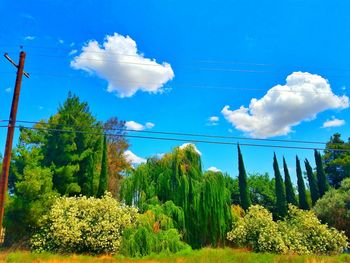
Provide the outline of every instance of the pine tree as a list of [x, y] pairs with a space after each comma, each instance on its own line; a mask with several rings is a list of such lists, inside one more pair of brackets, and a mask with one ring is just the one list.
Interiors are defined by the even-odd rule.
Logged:
[[242, 155], [239, 145], [237, 146], [238, 150], [238, 158], [239, 176], [238, 175], [239, 183], [239, 187], [240, 195], [241, 205], [244, 210], [247, 210], [251, 204], [251, 201], [250, 196], [248, 191], [247, 178], [246, 172]]
[[308, 160], [306, 158], [305, 161], [305, 166], [307, 174], [309, 185], [311, 196], [313, 206], [320, 197], [319, 192], [317, 181], [317, 180], [310, 164]]
[[287, 213], [287, 207], [286, 194], [282, 177], [279, 168], [278, 162], [276, 156], [275, 152], [274, 154], [273, 167], [274, 167], [275, 181], [276, 201], [276, 216], [279, 220], [280, 219], [285, 217]]
[[286, 197], [287, 203], [294, 204], [292, 205], [298, 206], [298, 203], [294, 192], [293, 185], [291, 181], [291, 180], [288, 168], [284, 156], [283, 158], [283, 165], [284, 169], [285, 181]]
[[323, 166], [321, 154], [316, 150], [315, 150], [314, 154], [315, 158], [317, 174], [317, 179], [320, 197], [322, 197], [325, 193], [325, 192], [329, 190], [329, 184], [327, 180]]
[[107, 159], [107, 141], [106, 136], [104, 136], [103, 143], [103, 148], [101, 166], [101, 170], [99, 184], [97, 196], [99, 197], [103, 196], [105, 192], [108, 188], [108, 173], [107, 166], [108, 168]]
[[296, 166], [297, 182], [298, 186], [299, 202], [299, 208], [306, 210], [309, 210], [310, 208], [310, 207], [307, 201], [306, 192], [304, 181], [302, 176], [302, 172], [299, 158], [296, 155]]

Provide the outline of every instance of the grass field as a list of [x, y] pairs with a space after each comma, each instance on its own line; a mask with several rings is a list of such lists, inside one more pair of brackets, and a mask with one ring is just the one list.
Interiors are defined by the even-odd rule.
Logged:
[[100, 263], [112, 263], [117, 262], [136, 263], [140, 262], [147, 263], [166, 262], [183, 263], [188, 262], [192, 263], [203, 262], [239, 262], [250, 263], [261, 262], [265, 263], [272, 262], [298, 262], [317, 263], [350, 262], [350, 255], [328, 256], [304, 256], [286, 255], [260, 254], [226, 248], [227, 249], [213, 249], [207, 248], [205, 249], [184, 252], [180, 254], [170, 255], [163, 255], [151, 256], [140, 259], [131, 259], [118, 256], [102, 256], [98, 257], [75, 255], [58, 255], [45, 253], [41, 254], [37, 254], [24, 251], [10, 252], [1, 252], [0, 257], [0, 262], [4, 262], [37, 263], [41, 262], [50, 263], [56, 263], [60, 262], [67, 263], [81, 263], [85, 262]]

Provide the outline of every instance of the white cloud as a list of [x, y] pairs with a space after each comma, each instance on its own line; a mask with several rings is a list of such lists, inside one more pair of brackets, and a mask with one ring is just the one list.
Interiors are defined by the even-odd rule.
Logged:
[[179, 147], [180, 149], [184, 149], [191, 145], [192, 147], [193, 145], [194, 149], [196, 152], [197, 153], [200, 155], [202, 155], [202, 154], [197, 148], [195, 144], [191, 143], [185, 143], [180, 146]]
[[147, 129], [152, 129], [155, 125], [154, 123], [150, 122], [146, 122], [145, 125], [138, 123], [134, 121], [127, 121], [125, 124], [126, 129], [131, 130], [141, 131]]
[[153, 59], [146, 58], [138, 52], [136, 42], [128, 36], [125, 37], [116, 33], [111, 36], [107, 35], [103, 44], [101, 45], [95, 40], [89, 41], [82, 49], [82, 53], [74, 58], [70, 65], [75, 69], [81, 69], [90, 73], [94, 73], [98, 76], [108, 81], [107, 92], [114, 92], [121, 98], [133, 96], [138, 90], [153, 93], [162, 92], [163, 85], [175, 76], [170, 64], [164, 62], [160, 65]]
[[43, 106], [39, 106], [38, 108], [39, 110], [43, 110], [45, 108]]
[[10, 93], [12, 89], [9, 87], [5, 89], [6, 94], [7, 93]]
[[209, 121], [214, 122], [215, 122], [219, 121], [219, 117], [215, 116], [211, 116], [209, 119]]
[[213, 166], [211, 167], [210, 167], [206, 170], [208, 171], [217, 172], [221, 172], [221, 170]]
[[208, 118], [207, 126], [208, 125], [209, 126], [214, 126], [218, 125], [219, 117], [217, 116], [212, 116]]
[[145, 126], [141, 124], [134, 121], [127, 121], [125, 124], [126, 129], [133, 130], [135, 130], [140, 131], [145, 129]]
[[146, 128], [148, 129], [152, 129], [155, 125], [155, 124], [151, 122], [147, 122], [145, 125]]
[[71, 42], [70, 45], [70, 47], [73, 47], [75, 44], [75, 42]]
[[57, 41], [61, 44], [64, 44], [64, 40], [60, 39]]
[[132, 151], [128, 150], [124, 152], [124, 156], [129, 163], [137, 165], [143, 163], [145, 163], [147, 160], [134, 154]]
[[327, 120], [326, 123], [325, 121], [322, 127], [323, 128], [335, 127], [339, 127], [345, 125], [345, 120], [337, 119], [335, 118], [331, 120]]
[[221, 112], [228, 122], [229, 122], [237, 129], [245, 132], [252, 137], [263, 138], [285, 135], [291, 132], [293, 127], [303, 121], [308, 121], [316, 118], [318, 113], [329, 109], [344, 109], [349, 107], [349, 98], [346, 96], [338, 96], [333, 93], [327, 80], [318, 75], [307, 73], [295, 72], [287, 77], [285, 85], [277, 85], [272, 88], [260, 99], [253, 98], [248, 108], [242, 106], [238, 109], [232, 111], [228, 105], [223, 108]]
[[78, 51], [75, 49], [74, 49], [70, 51], [69, 54], [69, 55], [73, 55], [77, 53]]
[[28, 36], [24, 37], [24, 40], [33, 40], [37, 37], [33, 36]]

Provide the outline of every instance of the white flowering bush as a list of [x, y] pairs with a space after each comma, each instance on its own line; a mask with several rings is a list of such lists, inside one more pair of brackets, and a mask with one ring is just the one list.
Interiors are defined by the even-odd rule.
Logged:
[[50, 211], [43, 219], [45, 223], [39, 232], [32, 236], [31, 243], [33, 250], [38, 252], [43, 251], [84, 253], [85, 252], [96, 254], [105, 253], [114, 253], [118, 251], [121, 244], [122, 235], [125, 228], [134, 226], [136, 224], [138, 213], [137, 209], [127, 206], [121, 204], [108, 193], [102, 199], [92, 197], [88, 198], [84, 196], [78, 197], [62, 197], [57, 199]]
[[227, 234], [228, 240], [232, 241], [235, 245], [243, 247], [248, 247], [257, 252], [287, 253], [304, 254], [334, 254], [343, 252], [348, 245], [346, 237], [343, 233], [327, 226], [319, 221], [313, 212], [301, 210], [293, 206], [289, 206], [289, 210], [288, 215], [285, 220], [274, 222], [272, 218], [272, 214], [262, 207], [257, 205], [250, 207], [246, 216], [238, 221], [235, 228]]
[[227, 234], [227, 238], [231, 241], [236, 245], [243, 247], [248, 247], [252, 249], [257, 252], [286, 253], [287, 249], [278, 230], [277, 224], [273, 221], [271, 213], [260, 205], [255, 205], [250, 207], [247, 213], [244, 218], [239, 219], [237, 223], [235, 228]]
[[347, 238], [344, 233], [339, 231], [334, 228], [330, 228], [327, 224], [322, 224], [313, 212], [299, 209], [297, 207], [290, 205], [288, 214], [286, 220], [278, 222], [279, 228], [284, 240], [290, 251], [300, 254], [333, 254], [342, 253], [348, 245]]

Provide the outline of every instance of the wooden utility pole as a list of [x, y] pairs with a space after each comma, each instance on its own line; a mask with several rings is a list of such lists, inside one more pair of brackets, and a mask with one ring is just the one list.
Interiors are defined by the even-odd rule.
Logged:
[[0, 227], [2, 232], [3, 221], [4, 213], [4, 208], [7, 189], [10, 164], [12, 148], [13, 139], [16, 122], [16, 120], [18, 105], [21, 86], [22, 78], [23, 74], [29, 79], [29, 74], [24, 71], [24, 67], [26, 52], [21, 51], [18, 65], [9, 57], [7, 53], [4, 54], [5, 58], [12, 64], [17, 68], [17, 73], [14, 92], [11, 109], [8, 126], [8, 130], [4, 155], [2, 167], [2, 171], [0, 181]]

